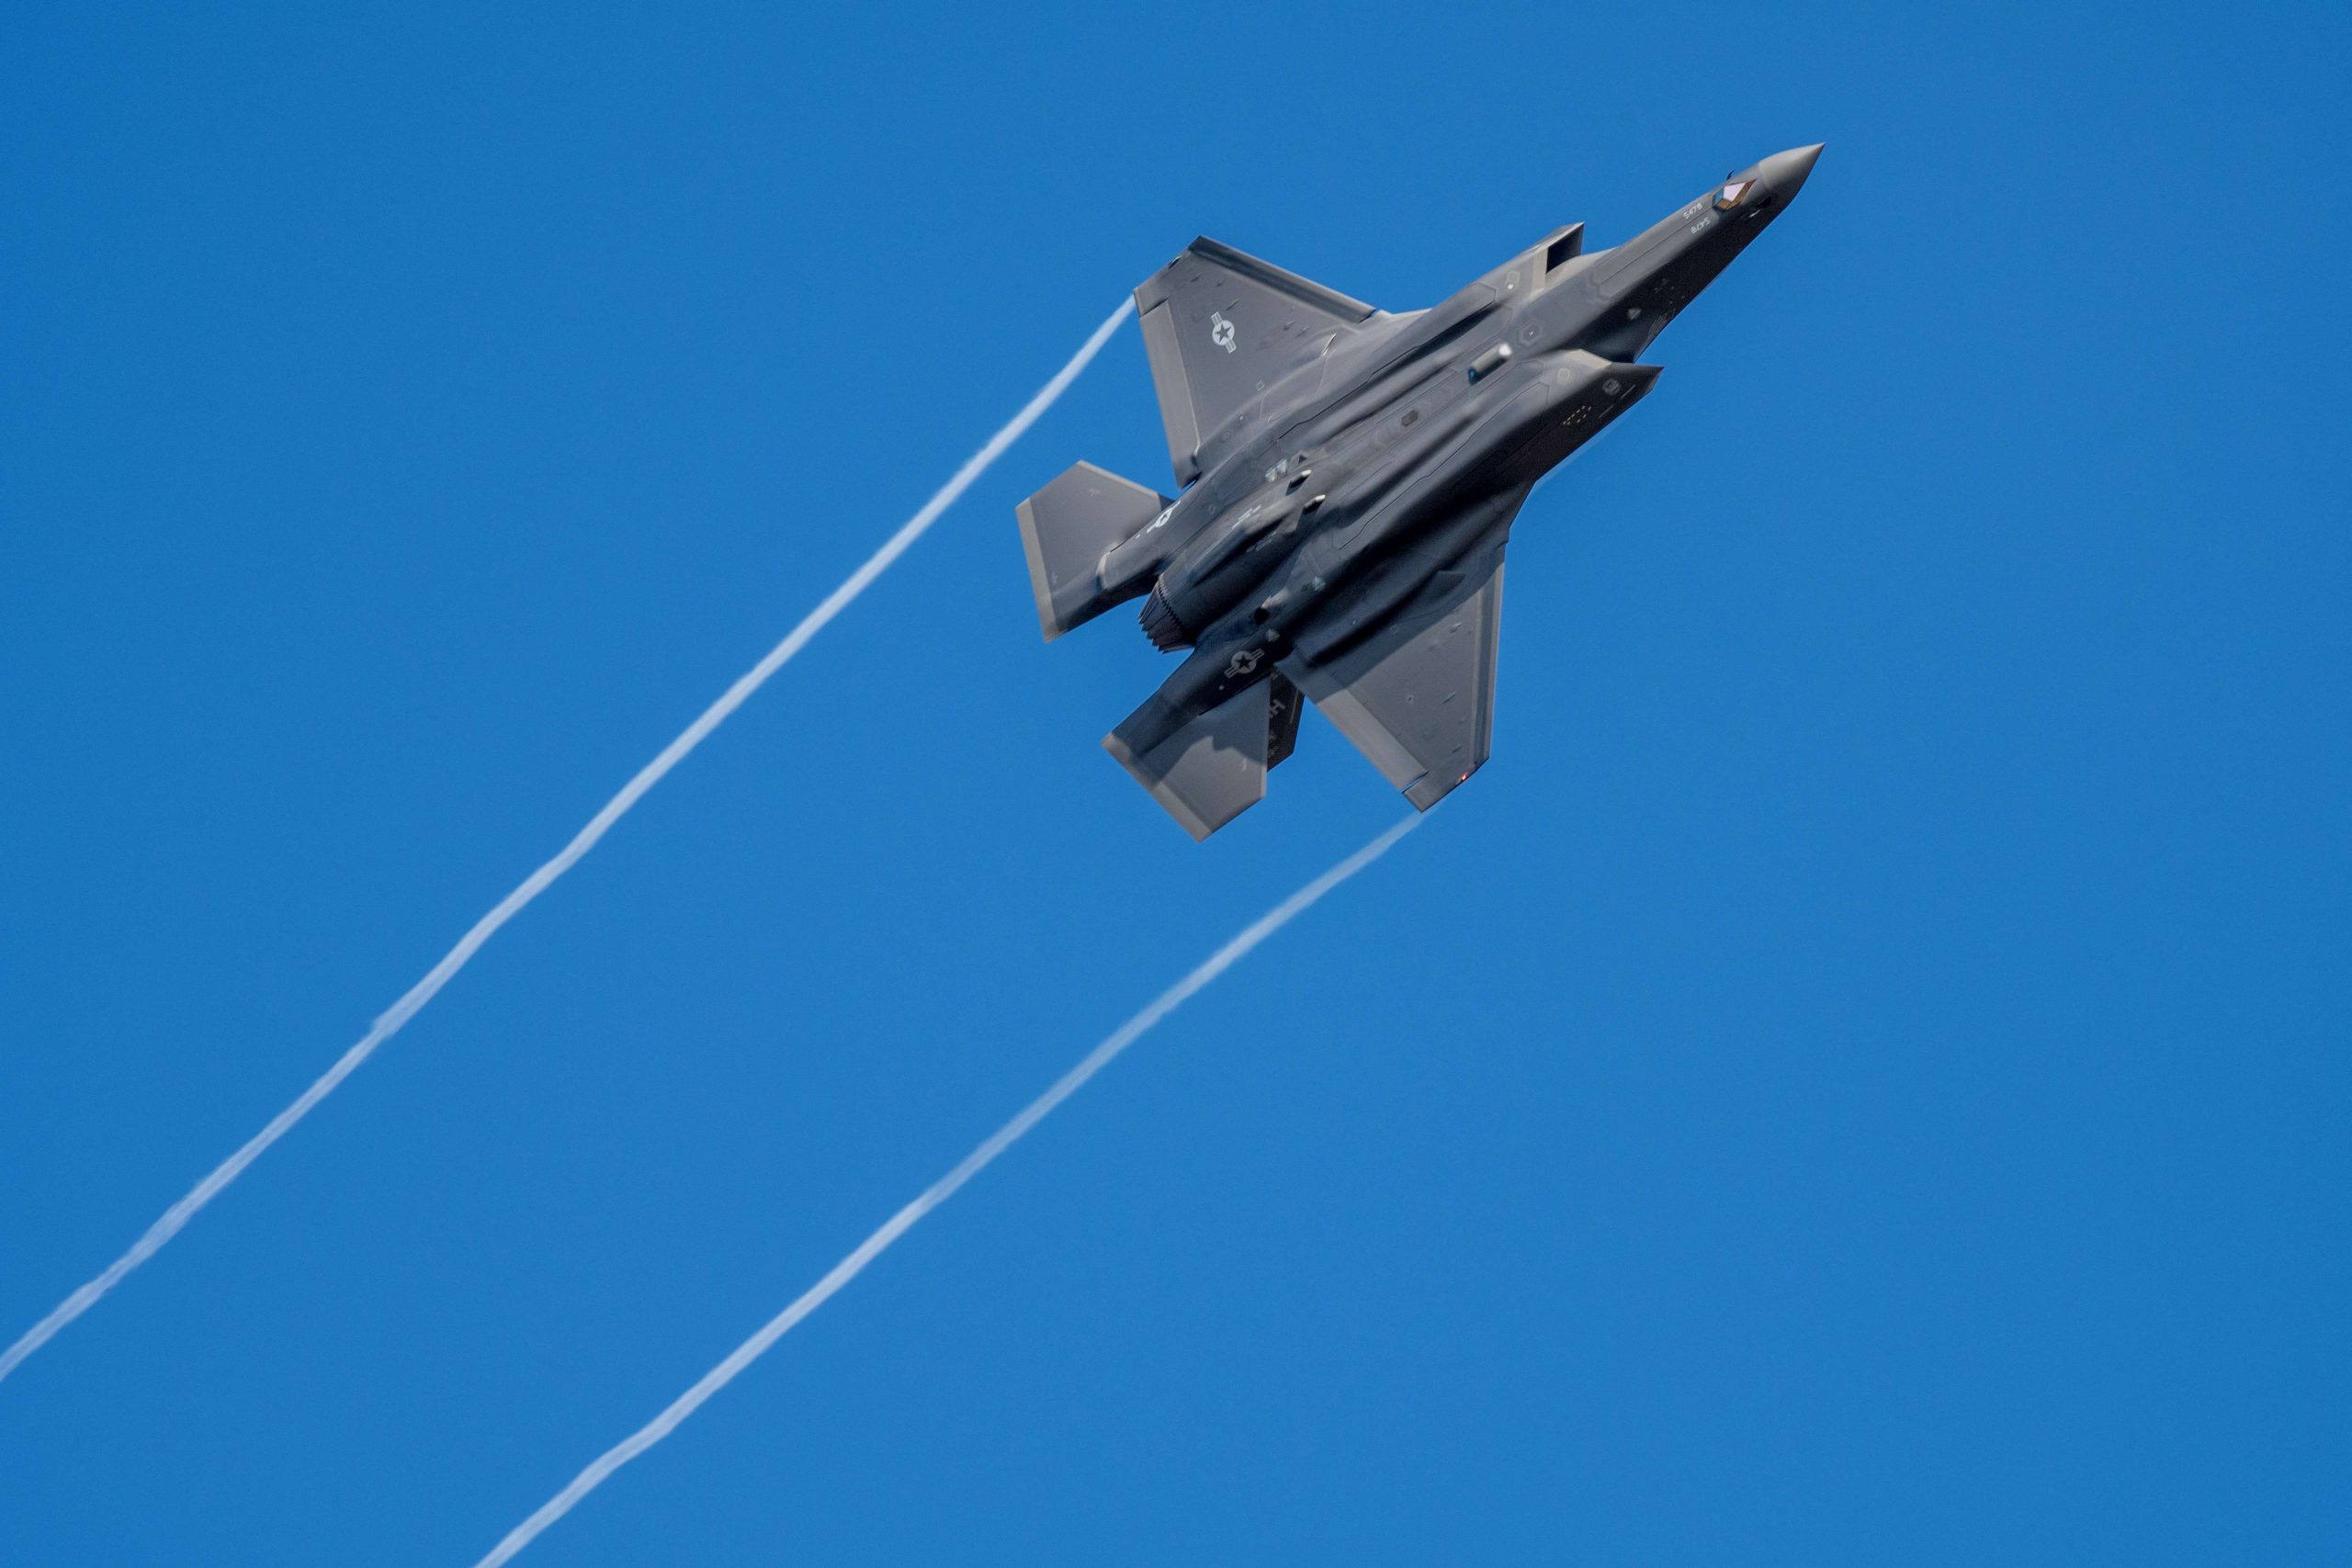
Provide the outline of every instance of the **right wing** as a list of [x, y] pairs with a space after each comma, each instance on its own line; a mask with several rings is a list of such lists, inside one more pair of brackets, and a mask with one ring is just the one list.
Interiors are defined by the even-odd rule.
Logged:
[[1385, 777], [1424, 811], [1475, 773], [1489, 756], [1508, 517], [1364, 639], [1323, 664], [1312, 664], [1295, 655], [1279, 667]]
[[1335, 334], [1352, 333], [1382, 315], [1372, 307], [1204, 237], [1136, 289], [1135, 296], [1174, 469], [1180, 483], [1188, 484], [1203, 471], [1202, 452], [1228, 433], [1223, 428], [1279, 378], [1321, 355]]

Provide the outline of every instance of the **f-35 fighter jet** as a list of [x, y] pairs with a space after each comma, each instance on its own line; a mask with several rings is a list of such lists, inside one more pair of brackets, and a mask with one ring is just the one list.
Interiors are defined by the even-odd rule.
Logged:
[[1017, 508], [1037, 608], [1047, 640], [1138, 595], [1143, 630], [1162, 651], [1192, 650], [1180, 667], [1102, 745], [1198, 840], [1263, 797], [1266, 772], [1292, 752], [1304, 694], [1418, 807], [1427, 810], [1487, 760], [1505, 548], [1514, 518], [1535, 482], [1647, 393], [1660, 368], [1634, 362], [1661, 330], [1795, 197], [1821, 152], [1818, 145], [1780, 152], [1736, 174], [1619, 247], [1583, 254], [1581, 223], [1556, 231], [1430, 310], [1392, 315], [1204, 237], [1140, 286], [1135, 296], [1180, 493], [1175, 499], [1080, 462]]

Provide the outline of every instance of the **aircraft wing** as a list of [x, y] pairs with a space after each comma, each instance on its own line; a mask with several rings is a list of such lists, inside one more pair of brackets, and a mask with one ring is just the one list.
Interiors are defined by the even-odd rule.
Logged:
[[1227, 432], [1225, 427], [1281, 378], [1323, 354], [1335, 334], [1352, 333], [1383, 314], [1360, 301], [1206, 238], [1201, 238], [1134, 291], [1176, 477], [1187, 485], [1203, 471], [1202, 452]]
[[1294, 656], [1279, 666], [1376, 768], [1419, 808], [1426, 810], [1470, 776], [1488, 759], [1508, 516], [1370, 635], [1321, 665]]

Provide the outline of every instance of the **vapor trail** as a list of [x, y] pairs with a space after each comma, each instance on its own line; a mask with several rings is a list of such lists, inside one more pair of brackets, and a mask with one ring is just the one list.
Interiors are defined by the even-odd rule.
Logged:
[[1124, 302], [1098, 327], [1066, 365], [874, 554], [609, 800], [564, 848], [484, 915], [429, 972], [375, 1021], [368, 1032], [293, 1102], [163, 1214], [125, 1254], [73, 1293], [0, 1355], [0, 1381], [114, 1288], [126, 1275], [151, 1258], [251, 1164], [308, 1114], [435, 996], [489, 939], [584, 856], [628, 811], [894, 562], [1059, 398], [1131, 312], [1132, 301]]
[[944, 1202], [1157, 1023], [1304, 910], [1383, 854], [1419, 822], [1419, 816], [1407, 818], [1283, 900], [1123, 1024], [1040, 1096], [858, 1246], [813, 1285], [641, 1428], [598, 1458], [480, 1560], [475, 1568], [500, 1568], [620, 1468], [670, 1434], [679, 1424], [845, 1285], [909, 1229]]

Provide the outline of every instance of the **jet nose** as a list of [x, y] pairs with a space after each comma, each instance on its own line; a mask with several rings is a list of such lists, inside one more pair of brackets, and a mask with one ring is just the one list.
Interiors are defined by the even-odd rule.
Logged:
[[1817, 143], [1805, 147], [1789, 150], [1769, 157], [1757, 165], [1757, 174], [1785, 201], [1793, 197], [1806, 181], [1825, 145]]

